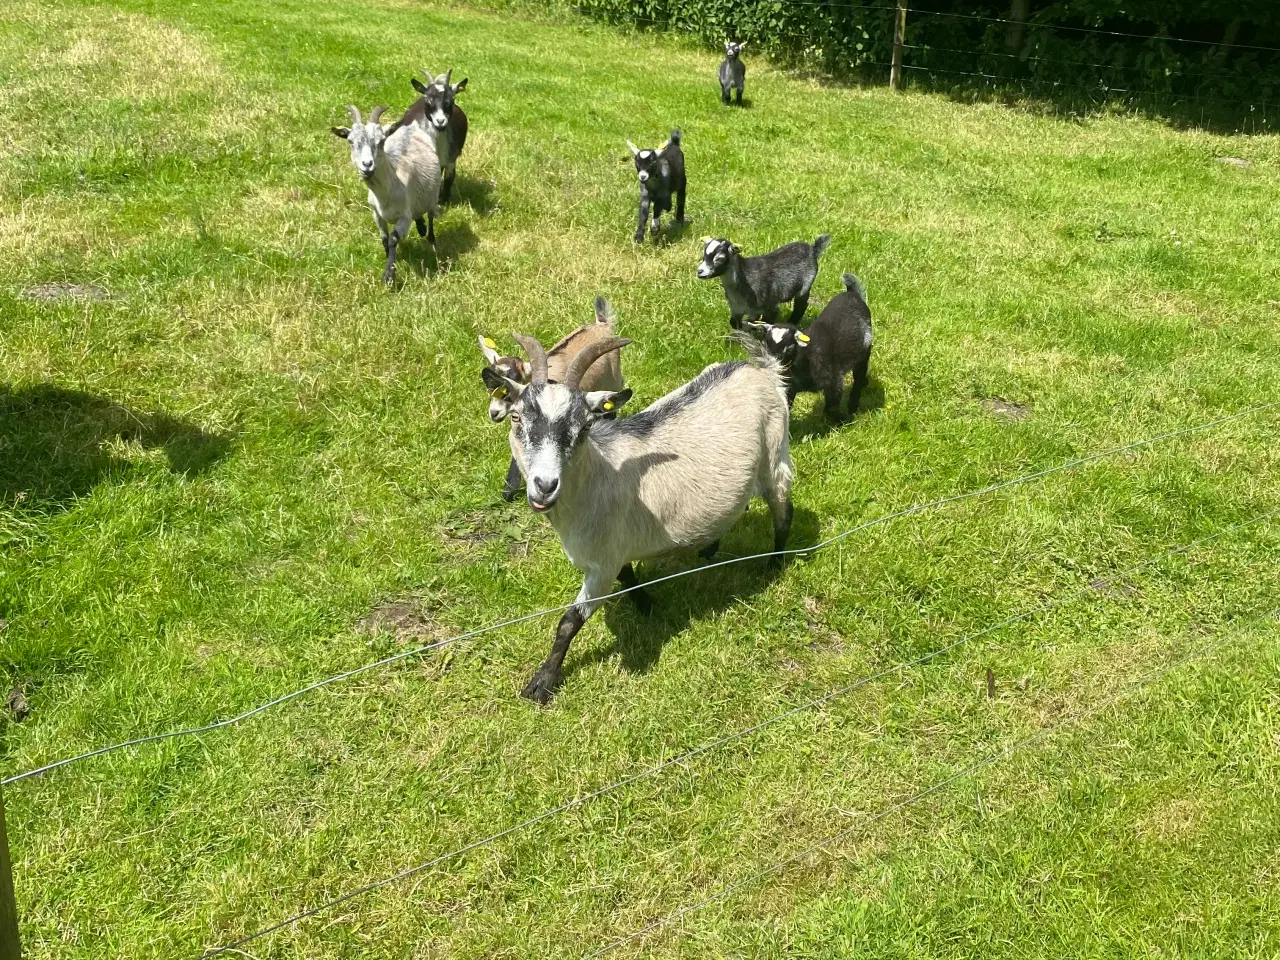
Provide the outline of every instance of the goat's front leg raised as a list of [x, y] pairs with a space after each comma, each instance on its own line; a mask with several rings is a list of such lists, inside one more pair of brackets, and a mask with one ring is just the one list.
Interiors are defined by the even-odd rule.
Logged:
[[644, 239], [645, 229], [648, 218], [650, 206], [650, 201], [647, 193], [642, 193], [640, 201], [638, 226], [633, 240], [636, 245], [641, 244]]
[[585, 622], [600, 605], [600, 598], [609, 592], [615, 577], [612, 571], [593, 570], [589, 572], [574, 604], [562, 617], [558, 625], [551, 653], [539, 668], [522, 692], [523, 696], [543, 705], [549, 702], [553, 692], [560, 682], [562, 665], [572, 641]]

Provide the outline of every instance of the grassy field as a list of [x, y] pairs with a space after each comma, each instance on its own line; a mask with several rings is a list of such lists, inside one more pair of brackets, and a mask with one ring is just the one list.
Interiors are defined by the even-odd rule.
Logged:
[[[893, 511], [1270, 401], [1279, 394], [1280, 143], [1218, 136], [1120, 115], [1072, 122], [943, 97], [821, 86], [749, 61], [747, 110], [720, 107], [712, 53], [588, 25], [388, 0], [10, 1], [0, 25], [0, 673], [1, 775], [134, 736], [222, 718], [322, 677], [419, 644], [572, 600], [580, 581], [543, 520], [497, 496], [507, 461], [505, 432], [486, 423], [476, 333], [552, 337], [588, 319], [596, 293], [615, 303], [636, 410], [733, 350], [721, 288], [694, 278], [702, 234], [728, 235], [750, 252], [831, 231], [814, 304], [838, 292], [842, 270], [864, 279], [877, 325], [872, 388], [855, 423], [827, 431], [812, 395], [797, 401], [793, 422], [797, 546]], [[546, 710], [516, 695], [549, 647], [554, 617], [486, 634], [332, 686], [224, 731], [94, 759], [5, 790], [26, 953], [30, 958], [188, 958], [854, 681], [1153, 558], [1149, 566], [1022, 622], [253, 943], [240, 955], [261, 958], [581, 957], [1114, 695], [1178, 656], [1194, 659], [1114, 705], [612, 955], [693, 958], [1275, 957], [1280, 951], [1280, 663], [1273, 625], [1280, 533], [1265, 520], [1170, 557], [1165, 551], [1279, 507], [1274, 410], [864, 531], [775, 575], [756, 561], [658, 585], [651, 619], [613, 601], [587, 625], [569, 656], [566, 684]], [[467, 77], [472, 136], [460, 167], [461, 200], [439, 220], [440, 265], [415, 237], [402, 248], [400, 290], [380, 284], [381, 250], [346, 148], [328, 132], [347, 104], [407, 106], [410, 76], [422, 65]], [[677, 124], [685, 130], [692, 224], [665, 244], [632, 249], [636, 192], [625, 139], [654, 146]], [[723, 543], [729, 555], [769, 549], [769, 518], [759, 503]], [[639, 570], [647, 579], [700, 563], [676, 556]]]

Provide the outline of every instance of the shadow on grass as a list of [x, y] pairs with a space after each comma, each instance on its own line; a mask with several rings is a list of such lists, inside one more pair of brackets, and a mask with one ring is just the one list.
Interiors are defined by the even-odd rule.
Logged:
[[434, 255], [430, 246], [425, 239], [417, 236], [416, 232], [402, 243], [399, 249], [402, 264], [409, 267], [420, 277], [433, 277], [441, 272], [442, 266], [449, 268], [456, 265], [457, 258], [474, 250], [479, 244], [479, 238], [466, 222], [448, 224], [443, 228], [438, 227], [441, 221], [437, 219], [437, 240]]
[[[603, 616], [615, 640], [608, 648], [592, 650], [577, 659], [571, 653], [563, 674], [567, 678], [578, 669], [618, 656], [625, 671], [645, 673], [659, 661], [664, 644], [687, 629], [691, 623], [731, 606], [740, 599], [760, 593], [786, 572], [786, 567], [776, 569], [765, 558], [719, 567], [649, 588], [654, 607], [648, 616], [639, 613], [630, 599], [623, 596], [607, 602], [597, 616]], [[745, 517], [727, 536], [746, 553], [761, 553], [772, 548], [772, 523], [768, 513], [755, 511]], [[817, 542], [820, 528], [816, 513], [796, 505], [788, 549], [804, 548]], [[641, 581], [670, 574], [692, 562], [702, 564], [692, 553], [673, 559], [640, 564], [637, 573]], [[729, 559], [732, 554], [721, 552], [707, 564]]]
[[[870, 376], [862, 392], [858, 409], [854, 415], [843, 421], [832, 422], [825, 416], [822, 395], [817, 393], [799, 394], [793, 404], [790, 434], [793, 442], [822, 436], [833, 430], [854, 425], [860, 417], [883, 407], [885, 402], [885, 392], [882, 384], [875, 376]], [[846, 387], [842, 404], [847, 405], [849, 388]], [[808, 403], [807, 412], [801, 413], [802, 406]]]
[[0, 500], [23, 511], [61, 508], [87, 493], [107, 476], [130, 469], [129, 461], [114, 454], [107, 445], [113, 441], [137, 442], [143, 449], [163, 449], [171, 472], [188, 476], [200, 474], [226, 456], [232, 444], [229, 436], [212, 433], [163, 413], [139, 413], [103, 397], [44, 384], [20, 390], [0, 386]]
[[498, 204], [494, 194], [494, 185], [490, 180], [466, 178], [459, 173], [453, 187], [453, 194], [450, 204], [442, 209], [446, 210], [462, 205], [469, 205], [478, 215], [487, 216], [497, 209]]

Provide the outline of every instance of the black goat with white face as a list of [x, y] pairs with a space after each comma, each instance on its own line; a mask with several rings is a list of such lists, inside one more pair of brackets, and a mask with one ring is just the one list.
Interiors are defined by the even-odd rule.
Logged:
[[670, 139], [657, 149], [639, 149], [629, 139], [627, 143], [633, 154], [640, 190], [639, 220], [633, 243], [643, 243], [646, 221], [652, 216], [651, 231], [656, 241], [660, 228], [660, 215], [671, 211], [673, 195], [675, 199], [675, 222], [684, 223], [686, 188], [685, 161], [681, 146], [682, 132], [678, 127], [671, 131]]
[[416, 123], [436, 133], [441, 170], [440, 203], [449, 203], [456, 174], [456, 163], [465, 146], [468, 130], [468, 121], [465, 113], [455, 102], [456, 95], [466, 87], [468, 81], [465, 77], [456, 84], [451, 84], [451, 69], [444, 74], [435, 77], [424, 68], [423, 72], [430, 83], [426, 84], [411, 78], [411, 84], [422, 96], [411, 105], [402, 118], [401, 123]]
[[774, 322], [779, 318], [779, 305], [790, 300], [794, 303], [788, 323], [798, 326], [807, 308], [810, 291], [818, 273], [818, 260], [831, 241], [830, 234], [822, 234], [811, 244], [799, 241], [788, 244], [762, 256], [743, 258], [738, 247], [725, 238], [705, 238], [703, 257], [696, 274], [702, 279], [721, 278], [731, 313], [731, 327], [741, 329], [743, 317]]
[[855, 416], [859, 405], [861, 393], [866, 384], [872, 345], [871, 315], [859, 279], [849, 272], [841, 276], [847, 290], [833, 298], [805, 332], [790, 324], [751, 323], [747, 325], [763, 340], [766, 351], [786, 368], [787, 396], [789, 406], [798, 392], [823, 392], [825, 401], [824, 413], [832, 422], [844, 419], [841, 413], [841, 403], [846, 373], [853, 373], [848, 405], [848, 417]]
[[736, 90], [736, 104], [741, 107], [745, 86], [745, 65], [740, 58], [741, 51], [746, 47], [747, 42], [737, 43], [725, 40], [725, 58], [719, 68], [718, 78], [720, 83], [723, 103], [727, 105], [731, 104], [730, 90]]

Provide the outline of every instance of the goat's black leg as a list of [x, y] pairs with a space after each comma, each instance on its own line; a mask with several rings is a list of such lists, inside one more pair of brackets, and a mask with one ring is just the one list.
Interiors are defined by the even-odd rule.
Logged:
[[434, 231], [434, 214], [428, 214], [428, 223], [427, 240], [434, 250], [436, 243], [436, 237]]
[[791, 314], [788, 323], [794, 326], [799, 327], [806, 311], [809, 299], [809, 292], [807, 291], [795, 297]]
[[[776, 554], [785, 549], [792, 523], [793, 513], [793, 503], [788, 497], [784, 505], [773, 510], [774, 540], [774, 553]], [[770, 567], [777, 568], [782, 567], [784, 558], [778, 554], [770, 558]]]
[[611, 586], [613, 579], [611, 575], [593, 571], [588, 574], [575, 603], [562, 617], [558, 625], [551, 653], [535, 673], [522, 692], [523, 696], [545, 706], [560, 681], [562, 666], [572, 641], [583, 625], [599, 605], [598, 597], [604, 596]]
[[791, 407], [797, 394], [797, 390], [793, 384], [788, 380], [787, 389], [787, 399], [788, 407]]
[[522, 477], [518, 466], [514, 458], [512, 458], [509, 467], [502, 492], [502, 496], [505, 501], [510, 502], [514, 501], [521, 485]]
[[649, 214], [650, 202], [647, 196], [642, 196], [640, 201], [638, 226], [635, 235], [633, 239], [635, 244], [640, 244], [644, 241], [645, 229]]
[[[841, 411], [841, 402], [843, 391], [843, 374], [826, 386], [823, 391], [825, 404], [824, 413], [828, 420], [839, 423], [843, 418]], [[852, 414], [852, 407], [850, 413]]]
[[389, 286], [394, 286], [396, 274], [397, 254], [397, 247], [401, 238], [398, 227], [389, 234], [386, 243], [386, 265], [383, 276], [383, 281]]
[[731, 320], [730, 318], [731, 327], [735, 330], [742, 330], [743, 314], [731, 314]]
[[652, 612], [652, 598], [641, 585], [630, 562], [623, 566], [618, 575], [618, 579], [623, 587], [632, 591], [626, 595], [632, 600], [640, 613], [647, 615]]
[[703, 559], [709, 561], [714, 558], [719, 549], [720, 544], [717, 539], [698, 551], [698, 556]]
[[415, 221], [418, 232], [420, 236], [425, 237], [427, 236], [428, 229], [426, 221], [423, 217], [419, 216]]
[[722, 102], [726, 105], [731, 105], [730, 91], [731, 87], [722, 85]]
[[855, 416], [860, 405], [861, 393], [867, 382], [870, 353], [870, 347], [854, 367], [849, 399], [848, 413], [850, 417]]
[[452, 168], [443, 179], [440, 194], [440, 202], [442, 205], [451, 203], [451, 196], [454, 183], [456, 176], [456, 168]]
[[675, 221], [681, 224], [685, 222], [685, 201], [686, 197], [687, 181], [683, 181], [678, 187], [676, 194], [676, 199], [677, 207], [675, 215]]
[[742, 106], [743, 100], [744, 86], [740, 86], [736, 88], [736, 106]]

